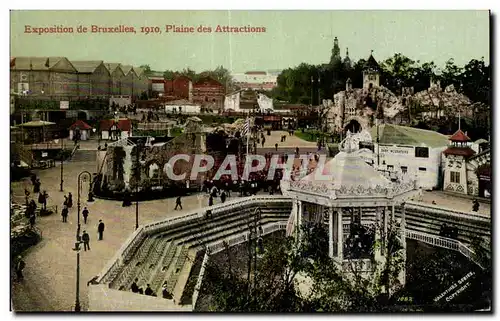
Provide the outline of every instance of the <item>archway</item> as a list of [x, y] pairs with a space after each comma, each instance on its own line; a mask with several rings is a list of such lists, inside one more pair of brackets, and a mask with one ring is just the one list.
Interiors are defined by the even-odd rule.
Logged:
[[344, 127], [344, 131], [348, 131], [348, 130], [352, 133], [357, 133], [361, 132], [362, 128], [361, 124], [355, 119], [353, 119]]
[[476, 173], [478, 177], [478, 196], [481, 197], [491, 197], [491, 164], [487, 163], [487, 164], [480, 165], [476, 171]]
[[79, 111], [77, 115], [77, 119], [80, 120], [84, 120], [84, 121], [88, 120], [87, 113], [84, 111]]

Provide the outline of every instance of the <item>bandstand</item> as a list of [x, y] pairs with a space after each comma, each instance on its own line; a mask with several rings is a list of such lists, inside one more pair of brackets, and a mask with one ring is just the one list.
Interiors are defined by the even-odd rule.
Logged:
[[[332, 159], [317, 167], [315, 171], [299, 180], [283, 181], [281, 187], [284, 195], [291, 197], [294, 201], [293, 209], [289, 222], [288, 233], [293, 232], [296, 238], [300, 238], [300, 227], [308, 222], [321, 223], [327, 225], [329, 240], [329, 255], [344, 273], [357, 273], [366, 277], [381, 271], [386, 261], [388, 250], [388, 233], [396, 233], [398, 240], [404, 240], [405, 219], [404, 210], [401, 218], [395, 219], [395, 208], [414, 196], [418, 191], [415, 179], [408, 177], [400, 177], [397, 182], [392, 182], [385, 177], [361, 158], [358, 151], [354, 152], [355, 138], [349, 135], [341, 144], [341, 152]], [[400, 242], [402, 246], [402, 258], [406, 260], [406, 249], [405, 242]], [[404, 284], [404, 267], [399, 279], [400, 284]]]

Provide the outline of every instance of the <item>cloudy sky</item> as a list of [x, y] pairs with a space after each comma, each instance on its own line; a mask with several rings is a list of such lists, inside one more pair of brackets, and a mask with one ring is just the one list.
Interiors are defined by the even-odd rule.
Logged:
[[[200, 71], [212, 69], [220, 64], [236, 73], [252, 70], [284, 69], [305, 62], [313, 64], [329, 62], [334, 37], [338, 36], [342, 57], [348, 47], [351, 59], [367, 58], [373, 49], [376, 60], [383, 60], [398, 52], [420, 61], [432, 61], [442, 67], [449, 58], [453, 58], [457, 64], [463, 65], [473, 58], [489, 60], [489, 11], [484, 11], [11, 11], [11, 56], [64, 56], [74, 60], [99, 60], [135, 65], [148, 64], [155, 70], [178, 70], [187, 67]], [[133, 26], [137, 33], [76, 33], [76, 28], [80, 25], [88, 27], [95, 25], [102, 27]], [[31, 28], [62, 26], [74, 28], [75, 34], [41, 34], [25, 33], [27, 26]], [[264, 27], [267, 32], [231, 34], [214, 32], [217, 25], [239, 27]], [[213, 32], [199, 33], [166, 33], [166, 25], [187, 26], [196, 29], [200, 26], [211, 27]], [[157, 27], [161, 30], [161, 34], [144, 34], [140, 32], [141, 27]]]

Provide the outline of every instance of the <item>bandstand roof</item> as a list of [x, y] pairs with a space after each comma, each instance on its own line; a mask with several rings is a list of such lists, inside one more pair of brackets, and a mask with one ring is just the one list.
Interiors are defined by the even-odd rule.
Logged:
[[342, 201], [353, 202], [375, 202], [375, 200], [392, 200], [394, 197], [403, 196], [409, 192], [416, 191], [415, 181], [410, 179], [397, 183], [393, 183], [374, 168], [366, 163], [357, 153], [345, 152], [340, 152], [335, 158], [322, 165], [320, 164], [315, 171], [298, 181], [283, 182], [282, 189], [285, 195], [287, 194], [300, 200], [333, 206], [338, 202], [338, 206], [345, 206], [348, 204], [341, 205]]

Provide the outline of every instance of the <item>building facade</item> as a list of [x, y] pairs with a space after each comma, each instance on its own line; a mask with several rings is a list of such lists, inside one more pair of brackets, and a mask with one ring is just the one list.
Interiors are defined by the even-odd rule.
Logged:
[[203, 77], [196, 82], [193, 86], [193, 90], [192, 99], [193, 103], [203, 105], [211, 105], [217, 108], [224, 108], [224, 103], [225, 91], [223, 85], [216, 80], [210, 77]]

